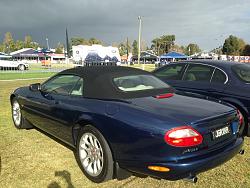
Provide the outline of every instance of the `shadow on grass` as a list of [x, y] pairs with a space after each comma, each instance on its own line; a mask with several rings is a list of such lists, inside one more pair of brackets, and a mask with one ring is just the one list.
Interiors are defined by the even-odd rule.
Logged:
[[[68, 171], [64, 170], [62, 171], [55, 171], [55, 177], [59, 177], [63, 178], [66, 182], [67, 184], [67, 188], [75, 188], [72, 183], [71, 179], [71, 175]], [[61, 186], [55, 181], [51, 183], [46, 187], [51, 188], [61, 188]]]

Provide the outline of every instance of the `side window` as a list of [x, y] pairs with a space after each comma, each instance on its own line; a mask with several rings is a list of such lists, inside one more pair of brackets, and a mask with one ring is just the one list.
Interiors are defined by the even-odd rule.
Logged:
[[70, 94], [73, 95], [82, 96], [83, 94], [83, 83], [84, 85], [83, 80], [81, 77], [75, 85]]
[[185, 66], [185, 64], [179, 64], [175, 65], [170, 65], [166, 66], [155, 73], [156, 76], [160, 78], [163, 78], [171, 80], [181, 80], [182, 72]]
[[42, 85], [42, 90], [46, 92], [58, 94], [68, 95], [70, 94], [72, 90], [78, 82], [80, 78], [80, 77], [73, 75], [60, 75], [50, 80], [49, 81]]
[[182, 80], [191, 81], [197, 81], [206, 82], [210, 82], [210, 81], [214, 68], [209, 66], [204, 65], [192, 64], [190, 64], [184, 76], [184, 79]]
[[225, 83], [226, 79], [226, 77], [225, 73], [224, 73], [220, 70], [216, 68], [216, 69], [213, 75], [211, 82], [214, 83]]

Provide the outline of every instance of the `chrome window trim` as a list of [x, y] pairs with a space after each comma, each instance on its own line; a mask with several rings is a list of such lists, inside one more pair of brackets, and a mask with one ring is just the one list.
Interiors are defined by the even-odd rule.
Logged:
[[[229, 80], [228, 76], [225, 71], [220, 68], [216, 66], [202, 63], [196, 63], [190, 62], [186, 62], [188, 66], [187, 67], [184, 72], [182, 80], [183, 80], [184, 76], [185, 75], [187, 70], [190, 64], [191, 65], [196, 65], [196, 64], [200, 65], [209, 66], [215, 68], [214, 70], [214, 72], [216, 68], [217, 69], [223, 72], [226, 77], [226, 81], [224, 82], [224, 86], [228, 81]], [[210, 80], [210, 84], [211, 82], [211, 80], [213, 76], [213, 73]]]
[[183, 81], [185, 75], [188, 68], [189, 68], [189, 64], [187, 63], [185, 67], [185, 69], [183, 73], [181, 81], [182, 80]]
[[210, 79], [210, 84], [212, 80], [215, 72], [216, 70], [216, 68], [214, 68], [213, 72]]

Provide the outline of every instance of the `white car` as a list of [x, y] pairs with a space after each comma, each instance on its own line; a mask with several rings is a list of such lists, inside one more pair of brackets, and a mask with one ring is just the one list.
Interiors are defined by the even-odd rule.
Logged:
[[5, 69], [17, 69], [23, 71], [28, 69], [29, 67], [28, 63], [21, 61], [19, 61], [13, 60], [11, 56], [4, 55], [0, 55], [0, 70]]

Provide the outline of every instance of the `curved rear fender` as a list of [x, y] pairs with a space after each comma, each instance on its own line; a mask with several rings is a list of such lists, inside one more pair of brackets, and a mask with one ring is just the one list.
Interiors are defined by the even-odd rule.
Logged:
[[116, 154], [115, 154], [109, 139], [106, 138], [109, 137], [105, 134], [106, 132], [104, 130], [104, 122], [100, 122], [90, 115], [87, 115], [85, 114], [81, 116], [80, 117], [73, 127], [72, 130], [73, 143], [75, 147], [77, 144], [77, 140], [80, 129], [87, 125], [91, 125], [93, 126], [100, 131], [107, 142], [112, 152], [113, 158], [115, 159]]
[[238, 100], [233, 98], [222, 98], [220, 99], [234, 106], [240, 110], [243, 114], [246, 117], [248, 117], [244, 120], [246, 121], [246, 125], [247, 125], [244, 129], [244, 135], [248, 136], [249, 138], [250, 136], [250, 117], [249, 119], [250, 114], [248, 110], [241, 101]]
[[246, 108], [242, 102], [234, 98], [221, 98], [222, 101], [223, 99], [223, 101], [228, 103], [236, 107], [236, 108], [240, 107], [246, 114], [245, 115], [249, 116], [249, 112], [247, 108]]
[[84, 115], [82, 116], [77, 120], [72, 128], [72, 133], [73, 143], [76, 147], [77, 137], [78, 139], [79, 130], [83, 127], [87, 125], [91, 125], [90, 124], [94, 126], [95, 126], [93, 122], [93, 118], [91, 116], [87, 115]]

